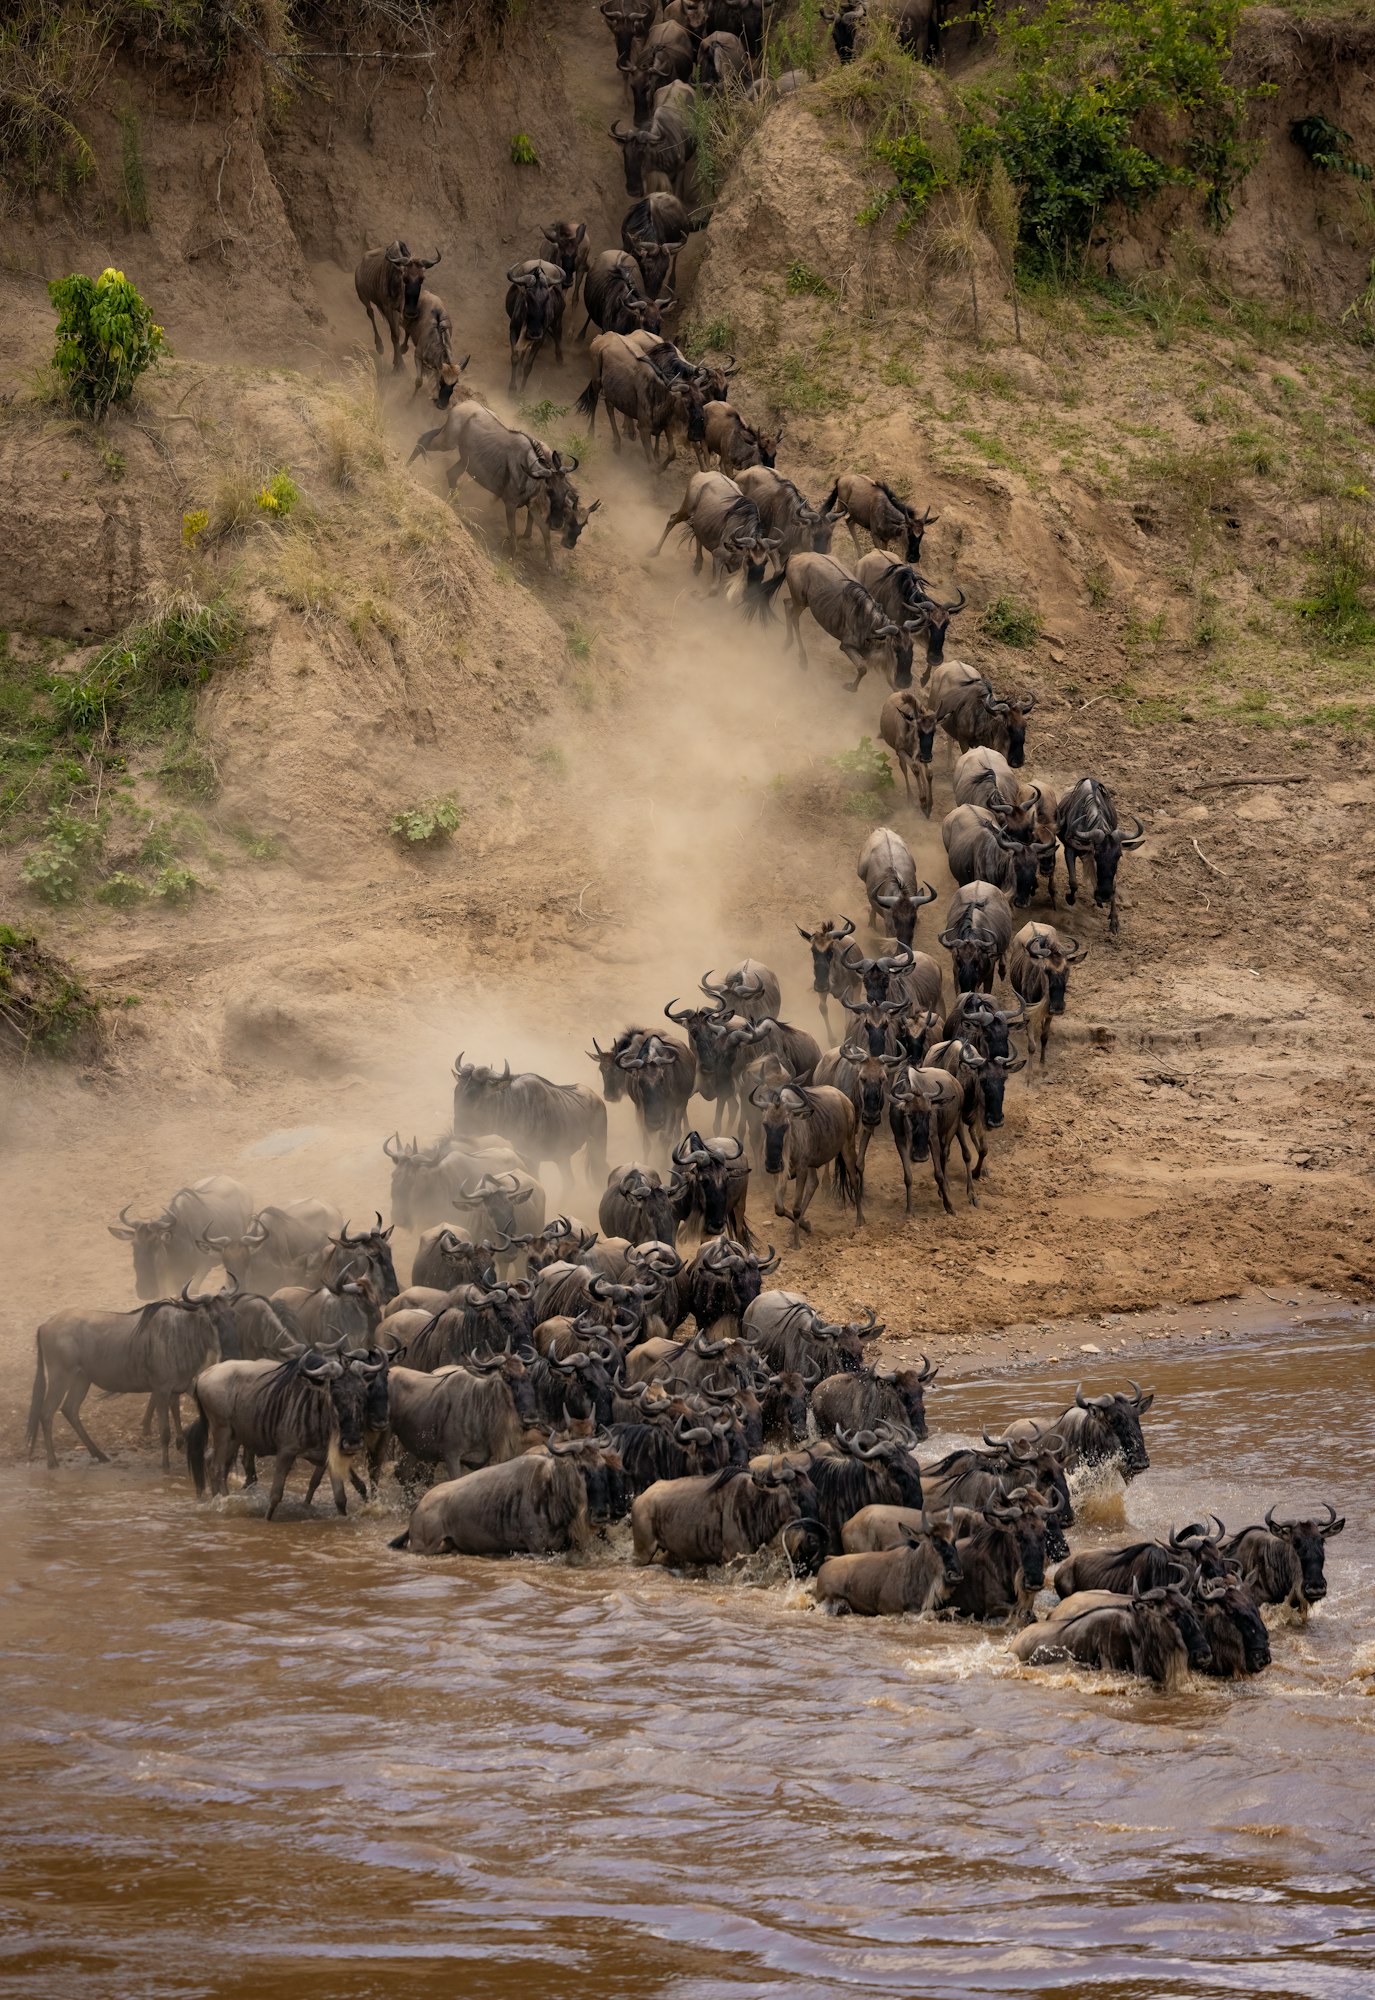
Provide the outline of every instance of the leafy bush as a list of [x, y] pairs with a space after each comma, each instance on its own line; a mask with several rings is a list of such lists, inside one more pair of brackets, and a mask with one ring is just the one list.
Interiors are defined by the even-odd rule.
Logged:
[[407, 845], [438, 845], [448, 841], [462, 823], [463, 810], [453, 795], [443, 795], [419, 803], [396, 813], [388, 823], [388, 832]]
[[286, 519], [301, 499], [300, 491], [287, 470], [283, 468], [275, 472], [255, 496], [258, 510], [275, 518]]
[[858, 214], [857, 221], [865, 226], [877, 222], [895, 202], [900, 202], [904, 212], [899, 227], [900, 233], [910, 228], [920, 216], [933, 195], [950, 185], [949, 170], [934, 155], [928, 141], [919, 132], [911, 131], [894, 138], [878, 138], [872, 146], [873, 155], [892, 170], [894, 181], [893, 187], [880, 189]]
[[116, 870], [105, 879], [96, 892], [96, 900], [116, 908], [129, 908], [147, 900], [151, 892], [148, 884], [140, 878], [124, 871]]
[[170, 865], [160, 870], [150, 893], [158, 899], [172, 906], [180, 906], [192, 900], [206, 885], [194, 872], [184, 866]]
[[45, 949], [33, 935], [0, 924], [0, 1056], [22, 1063], [37, 1053], [55, 1056], [96, 1053], [100, 1039], [100, 1004], [64, 960]]
[[210, 517], [208, 509], [201, 508], [185, 511], [182, 517], [182, 544], [188, 548], [194, 547], [199, 537], [209, 525]]
[[177, 598], [157, 617], [101, 650], [77, 677], [54, 682], [54, 706], [58, 728], [69, 736], [138, 737], [189, 724], [195, 690], [236, 653], [242, 637], [242, 622], [223, 598], [203, 606], [188, 598]]
[[139, 292], [120, 272], [108, 267], [95, 282], [80, 273], [48, 284], [49, 295], [58, 312], [57, 341], [53, 365], [64, 383], [67, 398], [74, 411], [98, 419], [115, 403], [128, 399], [139, 377], [154, 363], [164, 346], [164, 336]]
[[847, 781], [852, 791], [874, 794], [893, 788], [895, 780], [886, 749], [874, 743], [871, 737], [864, 735], [854, 749], [840, 753], [829, 761]]
[[538, 166], [540, 162], [533, 140], [525, 132], [517, 132], [510, 139], [510, 156], [513, 164], [520, 166]]
[[100, 822], [83, 820], [56, 807], [47, 814], [45, 838], [25, 860], [19, 873], [32, 895], [53, 906], [75, 903], [103, 844], [103, 827]]
[[1040, 620], [1035, 610], [1009, 595], [1001, 595], [988, 606], [980, 621], [980, 628], [988, 637], [1012, 647], [1024, 648], [1033, 645], [1040, 633]]
[[1355, 141], [1350, 133], [1337, 127], [1322, 114], [1310, 114], [1291, 123], [1290, 137], [1305, 153], [1311, 164], [1319, 170], [1339, 172], [1367, 183], [1375, 178], [1369, 165], [1357, 158], [1354, 153]]

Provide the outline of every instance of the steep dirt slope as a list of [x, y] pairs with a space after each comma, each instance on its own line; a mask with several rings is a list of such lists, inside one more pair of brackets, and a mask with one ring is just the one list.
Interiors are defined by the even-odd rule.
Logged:
[[[444, 244], [441, 276], [478, 392], [504, 410], [503, 271], [556, 211], [586, 215], [597, 245], [614, 241], [624, 196], [605, 122], [620, 109], [608, 38], [594, 12], [568, 4], [442, 102], [418, 167], [417, 92], [394, 85], [375, 104], [369, 143], [313, 106], [271, 148], [272, 211], [296, 248], [257, 272], [272, 300], [260, 320], [165, 264], [175, 362], [129, 425], [126, 479], [90, 506], [137, 529], [145, 593], [184, 579], [180, 516], [220, 479], [286, 462], [299, 472], [312, 512], [288, 537], [261, 526], [198, 561], [244, 596], [253, 626], [250, 665], [211, 692], [204, 721], [225, 775], [227, 808], [286, 836], [288, 860], [220, 876], [218, 892], [181, 915], [83, 914], [60, 925], [69, 949], [140, 1008], [120, 1020], [113, 1069], [83, 1082], [31, 1074], [7, 1106], [5, 1197], [17, 1247], [6, 1333], [19, 1343], [48, 1285], [55, 1212], [71, 1296], [121, 1296], [127, 1277], [102, 1219], [215, 1168], [240, 1174], [261, 1201], [318, 1190], [358, 1209], [387, 1206], [383, 1134], [439, 1131], [447, 1116], [446, 1067], [459, 1047], [591, 1082], [585, 1048], [748, 951], [779, 967], [789, 1015], [818, 1030], [795, 923], [860, 905], [853, 858], [869, 823], [827, 760], [875, 731], [881, 686], [850, 695], [818, 634], [804, 675], [767, 630], [704, 598], [678, 546], [648, 554], [682, 485], [596, 437], [578, 479], [605, 507], [555, 578], [498, 554], [499, 514], [468, 487], [452, 524], [438, 467], [402, 463], [430, 411], [388, 377], [375, 415], [352, 367], [365, 327], [348, 275], [357, 244], [396, 232]], [[1364, 930], [1343, 896], [1341, 871], [1375, 796], [1367, 761], [1319, 736], [1275, 748], [1231, 717], [1142, 723], [1123, 692], [1130, 618], [1168, 584], [1179, 551], [1104, 483], [1045, 453], [1031, 469], [975, 463], [965, 432], [1005, 433], [1078, 371], [1083, 422], [1112, 425], [1139, 347], [1071, 353], [1064, 325], [1036, 325], [1025, 349], [974, 350], [908, 305], [790, 296], [781, 276], [797, 260], [841, 290], [870, 245], [849, 224], [863, 169], [818, 142], [815, 115], [801, 102], [773, 112], [716, 212], [691, 315], [729, 319], [744, 361], [739, 400], [749, 413], [785, 412], [784, 466], [816, 494], [847, 461], [891, 472], [943, 512], [929, 544], [932, 574], [972, 595], [961, 651], [1039, 692], [1029, 764], [1054, 788], [1099, 770], [1151, 827], [1127, 881], [1121, 946], [1082, 905], [1075, 926], [1093, 946], [1044, 1076], [1015, 1078], [979, 1205], [943, 1220], [925, 1178], [909, 1226], [887, 1136], [875, 1140], [866, 1230], [856, 1238], [821, 1197], [815, 1236], [783, 1274], [834, 1307], [875, 1299], [893, 1324], [942, 1340], [979, 1325], [1305, 1277], [1346, 1289], [1368, 1284], [1370, 1071], [1350, 1032], [1364, 1005]], [[17, 535], [53, 606], [69, 518], [73, 480], [92, 481], [91, 446], [23, 413], [4, 432], [12, 483], [44, 496]], [[403, 857], [383, 831], [390, 807], [453, 785], [469, 815], [449, 853]], [[1032, 599], [1047, 634], [1030, 653], [997, 646], [971, 621], [1006, 590]], [[943, 780], [930, 825], [889, 792], [881, 804], [944, 896]], [[36, 617], [71, 635], [121, 622], [133, 590]], [[529, 392], [568, 410], [586, 377], [573, 340], [562, 371], [543, 361]], [[846, 388], [829, 407], [800, 409], [792, 352]], [[334, 485], [336, 423], [363, 440], [348, 488]], [[1208, 791], [1210, 780], [1271, 768], [1304, 784]], [[530, 130], [546, 166], [516, 170], [501, 150], [513, 129]], [[20, 362], [40, 361], [47, 333], [35, 307]], [[947, 366], [967, 370], [965, 415], [947, 404]], [[613, 1114], [613, 1158], [638, 1150], [629, 1121]], [[1154, 641], [1153, 676], [1168, 688], [1177, 662]], [[1104, 605], [1085, 580], [1102, 565], [1117, 593]], [[556, 440], [579, 420], [545, 411]], [[1261, 502], [1241, 532], [1265, 534]]]

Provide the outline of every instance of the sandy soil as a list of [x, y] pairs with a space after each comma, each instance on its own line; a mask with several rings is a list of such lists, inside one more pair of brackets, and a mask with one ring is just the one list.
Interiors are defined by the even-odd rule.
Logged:
[[[862, 907], [853, 862], [870, 822], [850, 812], [828, 758], [876, 729], [882, 686], [844, 692], [839, 657], [817, 633], [807, 674], [782, 653], [782, 626], [760, 632], [705, 596], [679, 547], [648, 555], [682, 487], [629, 450], [616, 460], [600, 429], [578, 483], [606, 505], [554, 579], [524, 554], [495, 571], [500, 516], [470, 487], [438, 556], [405, 554], [409, 515], [331, 543], [355, 601], [375, 581], [415, 601], [446, 575], [459, 579], [441, 644], [382, 675], [339, 611], [254, 600], [262, 645], [207, 709], [232, 796], [291, 837], [292, 861], [223, 876], [218, 894], [183, 915], [85, 916], [62, 925], [63, 944], [104, 988], [142, 1002], [118, 1022], [110, 1064], [81, 1078], [31, 1070], [5, 1093], [0, 1205], [7, 1220], [7, 1292], [0, 1333], [17, 1416], [33, 1321], [53, 1305], [128, 1299], [127, 1253], [104, 1232], [123, 1201], [142, 1211], [201, 1173], [232, 1172], [262, 1201], [321, 1192], [359, 1213], [388, 1206], [384, 1135], [442, 1130], [457, 1050], [591, 1083], [586, 1048], [749, 952], [777, 967], [790, 1017], [820, 1033], [796, 923]], [[1049, 642], [1020, 669], [1041, 694], [1027, 765], [1057, 790], [1094, 770], [1148, 823], [1149, 843], [1126, 862], [1121, 941], [1083, 903], [1065, 922], [1092, 947], [1043, 1069], [1014, 1078], [977, 1205], [945, 1218], [927, 1178], [909, 1223], [887, 1134], [874, 1142], [862, 1233], [819, 1196], [812, 1240], [785, 1257], [781, 1280], [837, 1312], [874, 1302], [891, 1329], [943, 1359], [1069, 1351], [1059, 1320], [1298, 1287], [1366, 1298], [1373, 1289], [1367, 918], [1347, 898], [1344, 870], [1375, 796], [1368, 767], [1334, 765], [1321, 743], [1282, 758], [1303, 784], [1219, 786], [1270, 763], [1240, 730], [1130, 734], [1084, 690], [1114, 671], [1110, 646], [1067, 583]], [[604, 31], [560, 6], [544, 71], [562, 119], [546, 138], [601, 243], [613, 242], [624, 198], [598, 115], [620, 110]], [[470, 227], [451, 232], [442, 275], [476, 391], [504, 410], [504, 266], [530, 249], [530, 215], [554, 209], [548, 186], [520, 195], [518, 216], [469, 188]], [[231, 378], [268, 441], [354, 360], [362, 324], [342, 247], [308, 259], [311, 337], [303, 385]], [[398, 855], [381, 831], [383, 808], [447, 784], [460, 788], [469, 816], [450, 853], [420, 861]], [[238, 337], [202, 300], [174, 328], [180, 364], [213, 385]], [[928, 823], [891, 792], [883, 809], [946, 899], [939, 819], [951, 802], [939, 751], [936, 816]], [[403, 379], [381, 383], [387, 481], [394, 482], [422, 420]], [[969, 494], [955, 493], [946, 539], [932, 530], [937, 573], [960, 576], [981, 531]], [[782, 452], [781, 466], [818, 491], [840, 461], [819, 424]], [[571, 337], [562, 371], [543, 361], [528, 393], [571, 406], [586, 374]], [[1015, 509], [988, 532], [1002, 558], [1055, 527]], [[423, 524], [439, 517], [440, 468], [412, 468]], [[630, 1120], [612, 1112], [612, 1160], [638, 1152]], [[1115, 1365], [1137, 1334], [1115, 1326], [1099, 1343]], [[302, 188], [286, 176], [291, 221], [308, 244]], [[596, 1191], [581, 1186], [554, 1203], [593, 1216]], [[573, 625], [594, 637], [587, 660], [564, 649]], [[762, 1230], [771, 1201], [760, 1183], [751, 1210]], [[740, 402], [763, 411], [747, 373]], [[972, 630], [958, 650], [984, 658]]]

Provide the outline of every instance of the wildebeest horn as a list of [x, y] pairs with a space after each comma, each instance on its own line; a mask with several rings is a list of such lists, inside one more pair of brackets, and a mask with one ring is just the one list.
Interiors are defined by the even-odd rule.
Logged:
[[1140, 818], [1133, 816], [1135, 820], [1136, 831], [1134, 835], [1121, 837], [1120, 842], [1121, 847], [1125, 849], [1134, 848], [1140, 845], [1146, 837], [1144, 823]]
[[426, 260], [416, 260], [421, 263], [423, 268], [430, 269], [438, 265], [441, 260], [442, 253], [437, 246], [435, 255], [432, 259]]

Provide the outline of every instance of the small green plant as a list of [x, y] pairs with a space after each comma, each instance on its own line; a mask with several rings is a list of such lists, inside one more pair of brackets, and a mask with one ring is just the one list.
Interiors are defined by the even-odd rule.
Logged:
[[586, 661], [592, 657], [598, 635], [595, 631], [583, 625], [580, 621], [573, 620], [566, 629], [566, 647], [570, 657], [575, 660]]
[[1320, 171], [1338, 172], [1364, 182], [1370, 182], [1375, 176], [1370, 166], [1356, 157], [1354, 152], [1355, 142], [1350, 133], [1338, 127], [1320, 113], [1311, 113], [1291, 123], [1290, 136], [1306, 155], [1310, 163]]
[[258, 510], [276, 519], [286, 519], [301, 500], [300, 490], [285, 468], [280, 468], [273, 474], [255, 496]]
[[539, 166], [540, 162], [534, 142], [526, 132], [516, 132], [510, 139], [510, 156], [513, 164], [520, 166]]
[[97, 449], [102, 466], [108, 477], [115, 482], [121, 480], [127, 470], [127, 458], [125, 453], [102, 439], [98, 442]]
[[182, 518], [182, 545], [190, 549], [195, 546], [200, 536], [209, 525], [210, 517], [208, 509], [201, 508], [184, 512]]
[[1110, 573], [1105, 565], [1099, 564], [1087, 571], [1084, 577], [1084, 582], [1090, 603], [1095, 609], [1102, 609], [1108, 602], [1112, 593], [1112, 582]]
[[1015, 648], [1027, 648], [1034, 644], [1041, 632], [1040, 618], [1034, 609], [1012, 596], [1005, 594], [995, 599], [986, 609], [980, 621], [980, 629], [991, 639]]
[[834, 299], [837, 295], [836, 289], [818, 272], [801, 261], [794, 261], [789, 267], [786, 278], [786, 290], [789, 296], [809, 295], [823, 299]]
[[100, 1004], [66, 961], [47, 950], [33, 934], [0, 925], [0, 1056], [22, 1064], [35, 1054], [54, 1056], [95, 1054], [100, 1044]]
[[683, 351], [696, 360], [707, 352], [728, 353], [733, 349], [735, 334], [732, 320], [722, 317], [717, 317], [691, 326], [683, 331]]
[[279, 835], [272, 833], [258, 833], [248, 826], [235, 826], [230, 829], [232, 837], [249, 860], [260, 863], [268, 863], [281, 859], [285, 851], [285, 844]]
[[171, 906], [182, 906], [189, 902], [207, 886], [190, 868], [173, 864], [162, 868], [156, 878], [151, 890], [152, 896]]
[[396, 813], [387, 824], [390, 835], [407, 845], [420, 846], [440, 845], [450, 840], [463, 821], [463, 810], [454, 795], [443, 795], [419, 803]]
[[139, 738], [177, 727], [189, 727], [195, 691], [215, 669], [236, 656], [242, 636], [242, 622], [224, 599], [203, 605], [185, 597], [173, 599], [162, 614], [103, 649], [74, 678], [54, 680], [53, 705], [57, 726], [67, 736], [111, 740], [126, 734]]
[[557, 420], [566, 415], [568, 406], [557, 404], [547, 397], [533, 403], [518, 404], [517, 413], [521, 421], [529, 424], [538, 430], [546, 430]]
[[166, 755], [158, 766], [157, 775], [164, 789], [182, 798], [203, 801], [214, 800], [220, 789], [219, 770], [213, 755], [202, 745], [193, 741], [181, 744]]
[[115, 871], [104, 880], [96, 892], [96, 901], [117, 908], [133, 907], [147, 900], [152, 892], [148, 884], [140, 878], [124, 871]]
[[1337, 651], [1348, 651], [1375, 643], [1375, 614], [1371, 606], [1371, 586], [1375, 579], [1375, 570], [1368, 533], [1362, 521], [1351, 518], [1329, 522], [1307, 556], [1311, 588], [1295, 607], [1300, 618]]
[[871, 225], [881, 219], [895, 202], [900, 204], [903, 212], [899, 227], [900, 233], [910, 229], [920, 217], [933, 196], [950, 185], [951, 176], [947, 164], [937, 159], [926, 139], [919, 132], [909, 131], [896, 137], [876, 139], [872, 148], [874, 156], [892, 170], [893, 184], [878, 191], [855, 218], [862, 225]]
[[894, 776], [886, 749], [874, 743], [871, 737], [864, 735], [854, 749], [840, 753], [828, 761], [843, 775], [852, 791], [868, 794], [880, 793], [894, 786]]
[[139, 228], [147, 228], [150, 219], [146, 184], [142, 157], [140, 121], [132, 108], [126, 107], [118, 113], [121, 137], [121, 161], [126, 213], [131, 224]]
[[67, 401], [76, 412], [99, 420], [113, 404], [129, 399], [140, 376], [157, 360], [165, 345], [163, 331], [135, 287], [120, 272], [108, 267], [95, 281], [80, 273], [48, 284], [49, 295], [58, 312], [57, 341], [53, 365], [64, 384]]
[[97, 820], [86, 821], [60, 808], [52, 808], [46, 817], [46, 837], [29, 855], [20, 868], [21, 877], [32, 894], [52, 906], [75, 903], [103, 844], [103, 825]]

